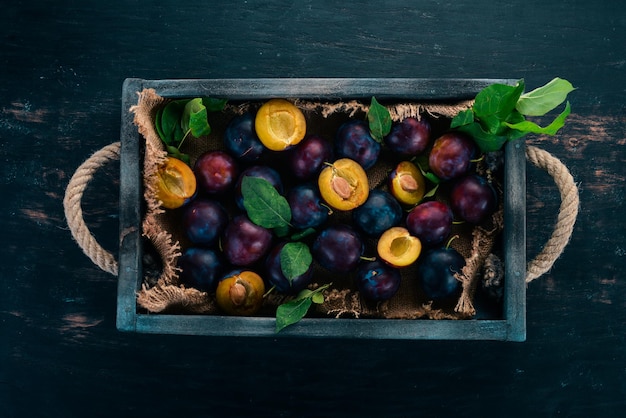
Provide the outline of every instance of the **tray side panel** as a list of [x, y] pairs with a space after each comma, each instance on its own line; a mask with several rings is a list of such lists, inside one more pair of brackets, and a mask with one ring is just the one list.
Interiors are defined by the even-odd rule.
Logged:
[[505, 79], [431, 79], [409, 78], [386, 78], [382, 79], [370, 78], [279, 78], [265, 79], [222, 79], [200, 80], [144, 80], [144, 88], [154, 88], [162, 97], [185, 97], [203, 95], [227, 97], [232, 100], [257, 100], [278, 97], [310, 99], [337, 100], [345, 98], [370, 98], [375, 95], [378, 99], [414, 98], [425, 101], [432, 100], [472, 100], [479, 91], [493, 83], [512, 84], [517, 80]]
[[121, 115], [122, 121], [121, 129], [120, 176], [120, 237], [117, 312], [117, 326], [118, 330], [131, 331], [135, 330], [136, 318], [136, 292], [142, 276], [141, 257], [142, 252], [141, 231], [141, 210], [143, 206], [141, 188], [142, 160], [139, 143], [139, 135], [133, 123], [133, 114], [129, 112], [129, 107], [137, 102], [136, 92], [142, 89], [141, 80], [135, 79], [126, 79], [123, 88]]
[[275, 332], [275, 320], [271, 318], [245, 318], [225, 316], [171, 315], [139, 315], [137, 319], [137, 332], [149, 333], [219, 336], [287, 338], [327, 338], [421, 340], [495, 340], [504, 341], [508, 337], [506, 320], [445, 320], [441, 321], [425, 320], [350, 319], [314, 319], [306, 318], [278, 333]]
[[525, 144], [521, 138], [506, 145], [505, 174], [504, 182], [506, 190], [504, 202], [505, 217], [504, 222], [505, 240], [504, 238], [505, 270], [504, 312], [508, 327], [508, 339], [512, 341], [524, 341], [526, 337], [526, 285], [525, 281], [526, 263], [526, 169]]

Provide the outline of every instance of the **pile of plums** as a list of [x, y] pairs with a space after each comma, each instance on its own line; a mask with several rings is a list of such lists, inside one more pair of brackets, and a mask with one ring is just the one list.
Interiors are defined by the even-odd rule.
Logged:
[[[373, 301], [387, 300], [396, 294], [402, 280], [401, 269], [416, 264], [418, 279], [425, 294], [431, 299], [449, 298], [459, 291], [459, 283], [454, 276], [465, 264], [463, 257], [448, 245], [454, 221], [480, 225], [496, 210], [497, 195], [490, 181], [476, 173], [475, 160], [481, 155], [473, 139], [465, 134], [449, 130], [435, 135], [429, 119], [408, 117], [394, 124], [382, 143], [374, 140], [365, 121], [353, 118], [342, 123], [331, 139], [314, 132], [294, 140], [289, 132], [283, 135], [294, 143], [280, 143], [281, 151], [270, 149], [259, 139], [254, 110], [232, 118], [224, 132], [222, 150], [207, 151], [198, 157], [192, 166], [197, 184], [197, 193], [180, 209], [182, 226], [189, 244], [178, 261], [181, 279], [186, 284], [208, 292], [215, 292], [221, 280], [234, 278], [238, 272], [253, 271], [261, 277], [267, 289], [287, 294], [295, 294], [311, 284], [314, 264], [332, 274], [350, 277], [364, 298]], [[245, 211], [241, 189], [242, 179], [247, 176], [261, 178], [270, 183], [287, 201], [291, 210], [290, 233], [281, 236], [252, 222]], [[287, 279], [281, 266], [281, 251], [291, 238], [303, 231], [301, 240], [308, 245], [314, 261], [307, 271], [295, 278]], [[387, 181], [377, 185], [369, 184], [368, 174], [382, 157], [393, 169], [387, 173]], [[436, 185], [426, 172], [447, 185], [445, 199], [428, 193]], [[247, 285], [240, 281], [229, 290], [233, 300], [240, 300]], [[266, 136], [285, 127], [273, 127], [271, 119], [264, 126]], [[375, 249], [367, 246], [375, 241]]]

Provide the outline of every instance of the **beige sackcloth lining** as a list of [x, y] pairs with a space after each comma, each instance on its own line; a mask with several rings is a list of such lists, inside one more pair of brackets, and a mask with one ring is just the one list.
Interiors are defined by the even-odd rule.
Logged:
[[[486, 257], [491, 253], [494, 242], [502, 228], [502, 213], [501, 208], [486, 224], [468, 230], [467, 226], [460, 228], [460, 238], [451, 243], [466, 259], [467, 264], [458, 278], [462, 283], [462, 291], [457, 300], [450, 303], [434, 302], [426, 299], [419, 288], [414, 268], [403, 268], [403, 280], [397, 295], [385, 302], [374, 304], [364, 301], [349, 280], [330, 276], [318, 267], [312, 288], [332, 281], [333, 286], [325, 292], [325, 303], [316, 306], [315, 314], [325, 316], [363, 318], [402, 318], [459, 319], [472, 317], [475, 313], [473, 300], [480, 278], [480, 271]], [[138, 307], [154, 313], [164, 312], [181, 313], [217, 313], [214, 295], [184, 286], [179, 280], [176, 261], [185, 245], [184, 238], [176, 226], [176, 220], [171, 213], [162, 209], [156, 197], [155, 172], [167, 155], [154, 126], [155, 111], [168, 101], [151, 89], [146, 89], [138, 93], [138, 103], [129, 109], [134, 115], [134, 122], [145, 141], [145, 150], [143, 170], [144, 194], [146, 210], [142, 226], [144, 236], [151, 241], [163, 262], [163, 270], [155, 285], [145, 281], [137, 294]], [[334, 103], [313, 102], [293, 99], [294, 103], [304, 112], [308, 120], [329, 120], [337, 116], [345, 118], [365, 114], [368, 106], [357, 101]], [[425, 113], [434, 118], [451, 118], [461, 110], [471, 107], [471, 100], [459, 103], [445, 104], [425, 103], [404, 103], [387, 106], [394, 122], [410, 116], [419, 118]], [[200, 138], [183, 151], [191, 156], [192, 164], [200, 153], [208, 149], [220, 148], [219, 126], [225, 126], [226, 121], [210, 120], [214, 132], [207, 138]], [[266, 299], [264, 306], [265, 314], [271, 315], [276, 306], [290, 298], [273, 292]], [[384, 187], [385, 167], [368, 171], [371, 186]], [[256, 103], [245, 103], [237, 105], [228, 105], [222, 113], [236, 115], [255, 108]]]

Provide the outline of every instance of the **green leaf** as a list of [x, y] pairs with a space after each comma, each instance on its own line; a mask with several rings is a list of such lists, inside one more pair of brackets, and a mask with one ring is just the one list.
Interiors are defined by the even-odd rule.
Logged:
[[512, 123], [519, 123], [524, 121], [525, 119], [524, 115], [515, 110], [514, 109], [508, 116], [505, 121], [505, 122]]
[[474, 122], [474, 123], [460, 127], [459, 130], [467, 133], [472, 137], [482, 152], [489, 152], [499, 150], [508, 139], [506, 136], [496, 135], [486, 132], [478, 122]]
[[184, 136], [180, 123], [185, 106], [188, 101], [187, 99], [183, 99], [179, 100], [175, 100], [168, 103], [163, 109], [160, 116], [160, 127], [165, 139], [163, 139], [166, 144], [174, 144], [180, 142]]
[[222, 99], [207, 97], [203, 97], [202, 99], [202, 103], [206, 108], [208, 112], [212, 112], [219, 111], [223, 110], [227, 102], [227, 99]]
[[324, 297], [322, 292], [326, 289], [330, 287], [331, 283], [328, 283], [314, 290], [306, 289], [302, 290], [294, 299], [278, 306], [276, 313], [276, 333], [288, 326], [298, 322], [306, 315], [312, 303], [320, 304], [324, 302]]
[[311, 298], [314, 304], [322, 304], [324, 301], [324, 297], [322, 293], [314, 293]]
[[305, 316], [312, 303], [312, 298], [310, 297], [299, 299], [295, 299], [278, 306], [276, 313], [276, 333], [288, 326], [298, 322]]
[[243, 204], [251, 221], [260, 226], [268, 229], [288, 226], [291, 220], [291, 209], [286, 199], [265, 179], [249, 176], [245, 176], [242, 181], [242, 186]]
[[303, 230], [293, 234], [291, 237], [291, 240], [297, 241], [315, 233], [317, 231], [313, 228], [307, 228]]
[[162, 117], [163, 109], [162, 107], [157, 110], [157, 112], [155, 116], [155, 129], [157, 133], [161, 139], [165, 144], [168, 144], [170, 140], [164, 133], [161, 125], [162, 123]]
[[[502, 122], [513, 111], [518, 100], [524, 89], [524, 80], [519, 80], [516, 86], [512, 86], [501, 84], [493, 84], [487, 87], [477, 94], [473, 107], [474, 115], [481, 120], [486, 119], [496, 119]], [[490, 132], [492, 123], [490, 126]]]
[[168, 155], [174, 158], [176, 158], [184, 162], [188, 165], [190, 165], [190, 158], [188, 154], [181, 153], [179, 149], [173, 146], [167, 145], [166, 144], [166, 149], [168, 153]]
[[466, 109], [468, 110], [461, 111], [452, 119], [451, 124], [452, 129], [472, 123], [474, 120], [474, 113], [472, 109]]
[[422, 171], [422, 175], [428, 180], [432, 183], [438, 185], [441, 181], [434, 173], [430, 172], [426, 172]]
[[181, 126], [184, 131], [190, 131], [193, 136], [197, 138], [201, 136], [210, 134], [211, 128], [208, 123], [207, 116], [207, 110], [201, 98], [196, 98], [187, 102], [184, 109], [181, 121]]
[[564, 110], [549, 126], [542, 127], [534, 123], [529, 121], [525, 121], [518, 123], [513, 124], [507, 123], [507, 126], [513, 129], [526, 133], [544, 134], [551, 135], [555, 135], [558, 131], [558, 130], [564, 126], [565, 120], [571, 111], [570, 104], [568, 101]]
[[480, 125], [488, 132], [495, 135], [498, 135], [502, 133], [506, 130], [506, 126], [504, 125], [502, 120], [498, 117], [494, 115], [490, 115], [488, 116], [484, 116], [480, 121]]
[[285, 277], [291, 282], [291, 280], [305, 273], [309, 269], [312, 262], [312, 256], [308, 246], [301, 242], [289, 242], [281, 249], [280, 258], [281, 270]]
[[413, 162], [417, 166], [421, 173], [426, 179], [435, 184], [439, 184], [441, 181], [435, 174], [429, 171], [430, 170], [428, 156], [427, 154], [424, 154], [414, 157]]
[[521, 114], [529, 116], [542, 116], [549, 112], [563, 103], [566, 99], [568, 94], [575, 89], [569, 81], [559, 78], [555, 78], [548, 83], [530, 92], [523, 94], [519, 99], [515, 107]]
[[433, 188], [424, 195], [423, 198], [428, 198], [433, 197], [435, 196], [437, 191], [439, 187], [439, 184], [436, 184]]
[[372, 97], [370, 106], [367, 115], [367, 120], [368, 118], [370, 132], [373, 138], [378, 142], [382, 142], [385, 136], [390, 132], [392, 124], [390, 113], [386, 107], [382, 105], [373, 97]]
[[277, 227], [273, 228], [273, 231], [276, 236], [280, 238], [286, 237], [289, 234], [290, 230], [288, 223]]

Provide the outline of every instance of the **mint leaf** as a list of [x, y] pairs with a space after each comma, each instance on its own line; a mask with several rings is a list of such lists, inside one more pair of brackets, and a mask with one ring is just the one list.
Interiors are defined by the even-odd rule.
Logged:
[[282, 273], [290, 282], [295, 278], [305, 273], [309, 268], [312, 262], [312, 256], [308, 246], [301, 242], [288, 242], [282, 249], [280, 255], [280, 261]]
[[564, 111], [549, 125], [545, 127], [542, 127], [534, 123], [529, 121], [525, 121], [513, 124], [507, 123], [506, 124], [509, 128], [517, 130], [526, 133], [546, 134], [551, 135], [555, 135], [558, 131], [558, 130], [564, 126], [565, 120], [571, 111], [569, 102], [567, 102]]
[[184, 109], [181, 121], [181, 127], [185, 132], [190, 131], [193, 136], [197, 138], [201, 136], [210, 134], [211, 128], [208, 123], [207, 116], [207, 110], [201, 98], [196, 98], [187, 102]]
[[266, 179], [248, 176], [244, 176], [241, 184], [243, 199], [243, 204], [251, 221], [260, 226], [268, 229], [277, 228], [283, 228], [289, 225], [291, 218], [291, 210], [287, 201]]
[[370, 106], [367, 115], [367, 120], [368, 118], [370, 132], [372, 136], [377, 142], [381, 143], [386, 135], [390, 132], [392, 124], [390, 113], [386, 107], [382, 105], [372, 96]]
[[298, 322], [305, 316], [312, 303], [312, 298], [310, 297], [300, 299], [295, 299], [278, 306], [276, 313], [276, 333], [288, 326]]
[[523, 94], [519, 99], [515, 107], [521, 114], [529, 116], [542, 116], [557, 107], [566, 100], [567, 95], [575, 89], [569, 81], [559, 78], [555, 78], [548, 83], [530, 92]]
[[474, 113], [472, 109], [466, 109], [468, 110], [461, 111], [452, 119], [451, 124], [452, 129], [472, 123], [474, 120]]

